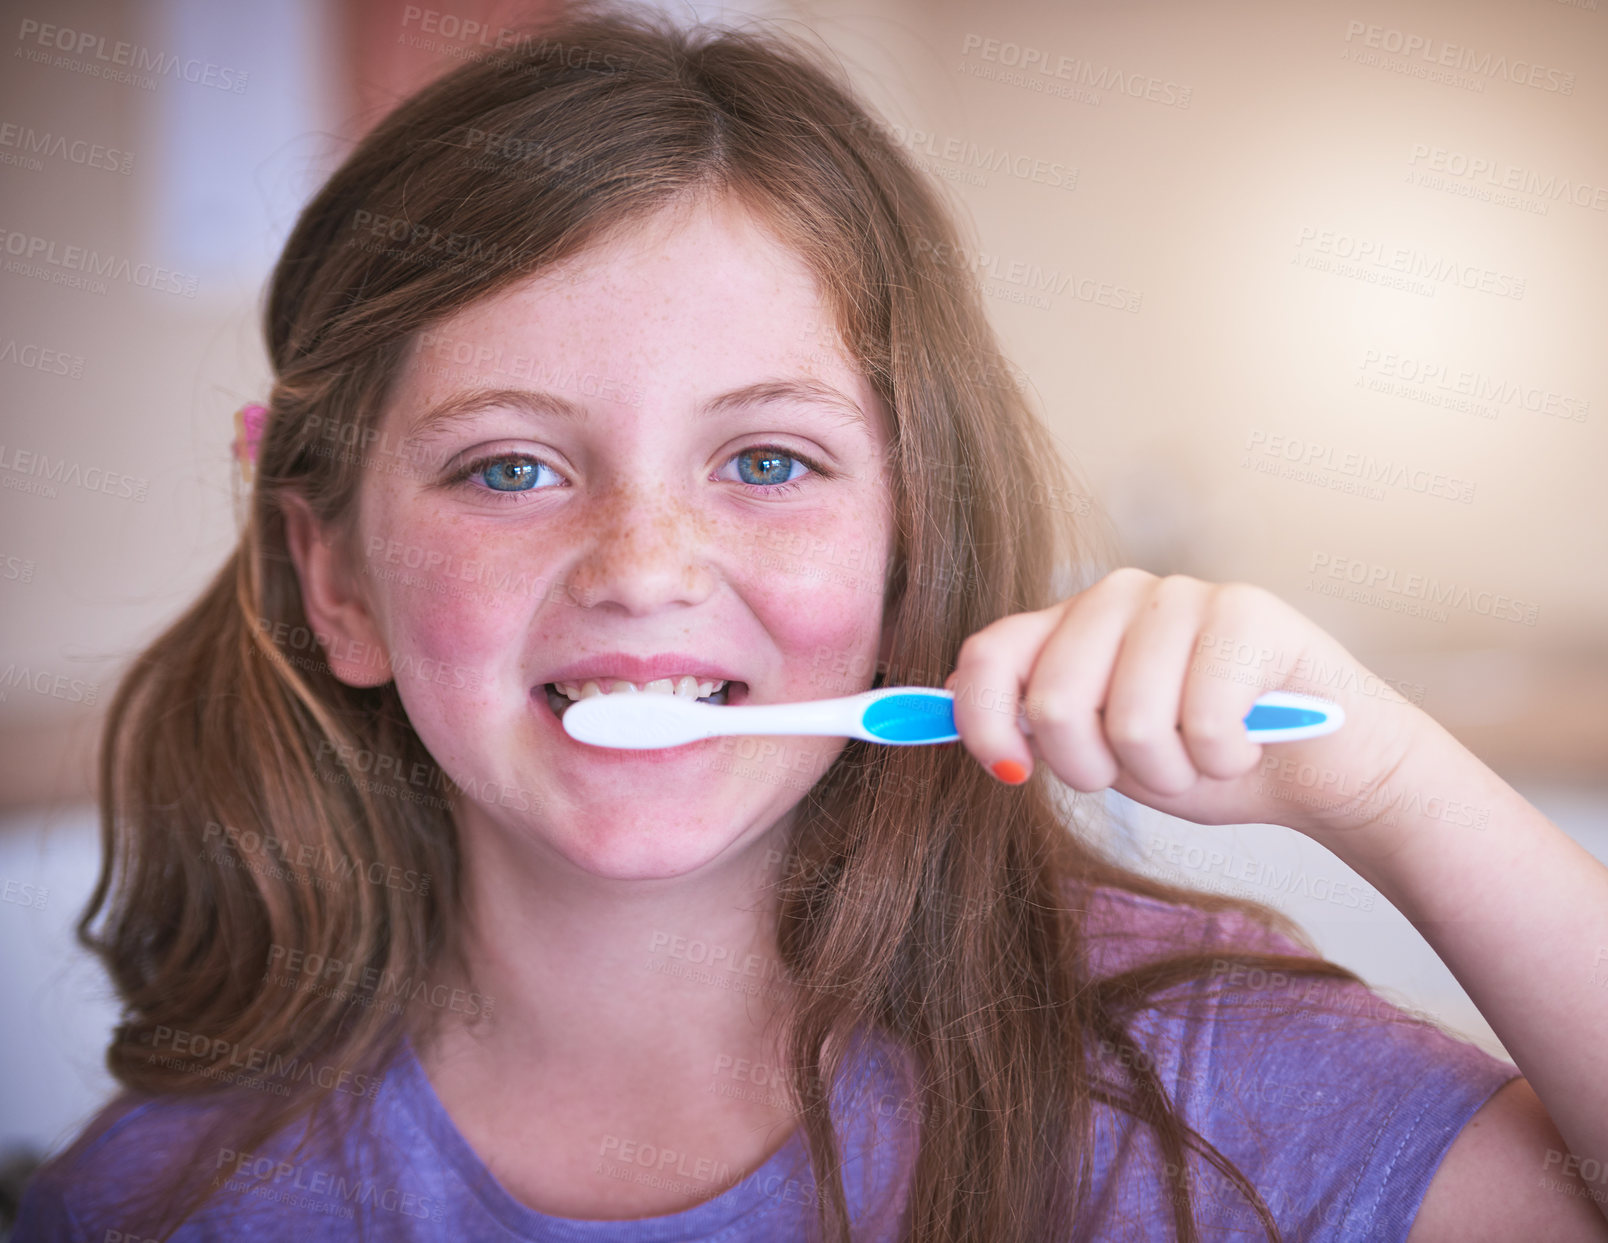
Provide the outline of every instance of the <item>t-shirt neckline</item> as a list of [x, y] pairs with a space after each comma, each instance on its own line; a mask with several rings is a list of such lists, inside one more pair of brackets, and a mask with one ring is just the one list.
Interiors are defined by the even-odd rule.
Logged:
[[397, 1059], [399, 1098], [452, 1173], [504, 1229], [531, 1240], [597, 1243], [614, 1239], [630, 1239], [632, 1243], [672, 1243], [677, 1240], [713, 1238], [739, 1224], [751, 1228], [785, 1202], [773, 1189], [809, 1168], [800, 1127], [796, 1129], [780, 1147], [743, 1179], [702, 1203], [683, 1210], [644, 1218], [594, 1220], [569, 1218], [544, 1213], [517, 1200], [497, 1179], [454, 1123], [420, 1062], [410, 1037], [404, 1034]]

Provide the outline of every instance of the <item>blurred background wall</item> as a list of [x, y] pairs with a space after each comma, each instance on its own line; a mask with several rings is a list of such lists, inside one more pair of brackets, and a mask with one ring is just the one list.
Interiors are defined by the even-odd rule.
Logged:
[[[1303, 610], [1438, 719], [1600, 858], [1608, 858], [1608, 490], [1599, 476], [1608, 465], [1608, 0], [1224, 0], [758, 1], [745, 6], [671, 5], [685, 19], [768, 20], [827, 42], [888, 127], [955, 204], [990, 312], [1088, 493], [1052, 502], [1111, 515], [1127, 561], [1154, 571], [1258, 582]], [[97, 968], [71, 945], [71, 924], [92, 884], [98, 853], [92, 758], [100, 713], [128, 660], [191, 600], [233, 546], [239, 515], [231, 412], [268, 388], [257, 323], [263, 279], [301, 204], [362, 132], [404, 93], [557, 4], [152, 0], [7, 1], [0, 25], [0, 410], [0, 1048], [0, 1147], [47, 1149], [68, 1136], [111, 1090], [100, 1060], [115, 1008]], [[1353, 904], [1323, 897], [1363, 882], [1299, 835], [1262, 825], [1200, 830], [1113, 798], [1128, 850], [1171, 879], [1245, 892], [1296, 914], [1332, 958], [1501, 1051], [1453, 978], [1383, 898]], [[1224, 884], [1268, 864], [1305, 884]]]

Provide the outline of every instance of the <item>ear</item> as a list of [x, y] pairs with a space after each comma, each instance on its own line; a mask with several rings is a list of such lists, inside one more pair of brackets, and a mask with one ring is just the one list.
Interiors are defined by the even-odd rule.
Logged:
[[297, 571], [306, 618], [323, 648], [331, 670], [340, 681], [352, 687], [377, 687], [391, 680], [392, 672], [387, 649], [341, 543], [324, 530], [302, 497], [281, 492], [288, 551]]

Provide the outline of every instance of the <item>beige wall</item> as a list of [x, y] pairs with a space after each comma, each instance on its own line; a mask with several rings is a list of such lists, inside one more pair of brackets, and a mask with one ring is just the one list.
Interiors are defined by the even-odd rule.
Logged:
[[[909, 3], [870, 14], [864, 4], [811, 5], [812, 20], [856, 68], [907, 147], [947, 185], [971, 230], [992, 316], [1039, 391], [1045, 416], [1122, 532], [1129, 559], [1152, 570], [1259, 582], [1315, 617], [1383, 676], [1408, 684], [1431, 712], [1506, 770], [1603, 775], [1608, 762], [1608, 351], [1608, 3], [1074, 3]], [[1353, 576], [1396, 585], [1370, 601], [1344, 597]], [[1412, 289], [1387, 286], [1403, 271], [1429, 274]]]
[[[1608, 521], [1608, 365], [1603, 348], [1608, 227], [1608, 3], [1216, 3], [958, 4], [909, 1], [767, 9], [799, 18], [833, 45], [899, 136], [945, 185], [967, 227], [992, 314], [1059, 439], [1122, 534], [1128, 559], [1153, 570], [1259, 582], [1302, 608], [1509, 774], [1600, 775], [1608, 749]], [[339, 150], [338, 33], [313, 5], [275, 40], [197, 23], [201, 6], [48, 5], [52, 24], [150, 46], [189, 45], [251, 78], [240, 94], [166, 78], [150, 91], [19, 57], [22, 10], [0, 29], [0, 120], [132, 154], [128, 175], [58, 159], [0, 165], [6, 234], [98, 249], [196, 276], [194, 298], [114, 280], [103, 295], [0, 272], [0, 342], [64, 354], [76, 377], [0, 360], [6, 467], [20, 450], [145, 481], [143, 501], [65, 485], [52, 497], [19, 490], [25, 472], [0, 468], [0, 668], [31, 673], [0, 702], [0, 793], [11, 803], [83, 795], [96, 714], [121, 666], [213, 573], [234, 539], [229, 412], [265, 387], [254, 317], [264, 268], [255, 251], [185, 269], [190, 247], [172, 200], [198, 145], [215, 160], [219, 213], [261, 211], [261, 237], [282, 237], [295, 196]], [[1319, 593], [1316, 565], [1394, 580], [1381, 606]], [[1452, 598], [1429, 617], [1400, 610], [1433, 580]], [[1460, 382], [1502, 390], [1470, 412], [1446, 404]], [[1439, 367], [1449, 389], [1408, 389], [1411, 365]], [[1394, 263], [1424, 271], [1418, 290], [1386, 287]], [[1316, 471], [1269, 451], [1275, 439], [1321, 458]], [[1344, 251], [1371, 247], [1356, 276], [1337, 270]], [[1528, 620], [1481, 615], [1501, 595]], [[1535, 86], [1480, 72], [1483, 65], [1536, 76]], [[373, 3], [366, 20], [411, 33]], [[1496, 180], [1454, 175], [1479, 160]]]
[[[323, 60], [329, 50], [315, 8], [289, 0], [272, 30], [184, 0], [137, 5], [72, 0], [48, 5], [9, 5], [0, 33], [0, 148], [6, 271], [0, 271], [0, 612], [0, 804], [82, 798], [100, 709], [137, 649], [185, 606], [225, 557], [236, 536], [230, 445], [232, 410], [264, 389], [268, 370], [256, 328], [258, 298], [275, 236], [282, 237], [330, 141], [321, 134]], [[169, 70], [122, 82], [103, 76], [139, 54]], [[92, 278], [84, 263], [105, 267], [103, 286], [75, 287], [52, 278]]]

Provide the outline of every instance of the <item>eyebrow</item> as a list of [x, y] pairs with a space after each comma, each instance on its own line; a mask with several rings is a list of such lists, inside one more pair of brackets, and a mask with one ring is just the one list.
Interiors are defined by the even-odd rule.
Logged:
[[[478, 388], [451, 394], [426, 410], [413, 425], [405, 444], [419, 444], [442, 434], [491, 408], [512, 407], [534, 415], [579, 421], [586, 417], [584, 406], [546, 390], [503, 388]], [[821, 380], [799, 379], [761, 381], [723, 393], [703, 403], [694, 413], [702, 420], [742, 408], [798, 401], [840, 413], [844, 425], [856, 425], [869, 433], [869, 425], [864, 411], [851, 398]]]

